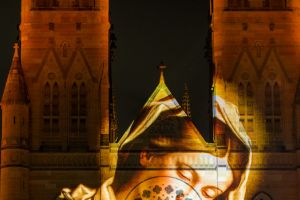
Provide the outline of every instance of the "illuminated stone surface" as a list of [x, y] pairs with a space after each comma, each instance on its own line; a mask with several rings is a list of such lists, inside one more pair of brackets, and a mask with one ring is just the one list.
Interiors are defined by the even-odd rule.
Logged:
[[[219, 81], [215, 89], [217, 94], [239, 106], [240, 113], [243, 112], [241, 119], [253, 143], [253, 163], [248, 182], [246, 199], [256, 199], [260, 197], [264, 200], [267, 195], [257, 195], [260, 193], [267, 194], [273, 199], [300, 199], [299, 158], [300, 124], [299, 90], [299, 82], [300, 64], [299, 60], [300, 40], [299, 33], [300, 21], [299, 14], [300, 2], [296, 0], [286, 1], [275, 0], [261, 1], [255, 1], [213, 0], [212, 13], [213, 57]], [[278, 85], [280, 102], [276, 103], [274, 94]], [[268, 98], [267, 89], [268, 82], [272, 90]], [[252, 88], [251, 95], [246, 91], [248, 86]], [[271, 107], [271, 114], [266, 111]]]

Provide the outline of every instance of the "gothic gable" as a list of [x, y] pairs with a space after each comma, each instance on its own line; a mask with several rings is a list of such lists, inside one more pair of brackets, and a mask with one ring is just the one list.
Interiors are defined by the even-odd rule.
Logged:
[[287, 73], [287, 72], [277, 52], [275, 47], [271, 47], [268, 52], [262, 65], [259, 71], [259, 75], [261, 79], [264, 75], [265, 75], [270, 73], [279, 75], [279, 76], [283, 78], [287, 81], [290, 82], [291, 80]]
[[91, 67], [82, 49], [76, 49], [76, 50], [73, 55], [72, 55], [69, 63], [66, 69], [66, 77], [77, 77], [77, 79], [81, 77], [78, 76], [82, 76], [86, 78], [84, 79], [90, 79], [94, 82], [97, 82], [97, 79], [92, 72]]
[[[63, 77], [65, 80], [70, 71], [77, 70], [73, 68], [78, 65], [79, 65], [84, 68], [82, 68], [76, 71], [80, 72], [78, 71], [87, 71], [89, 75], [89, 76], [94, 82], [98, 80], [97, 79], [93, 74], [91, 68], [83, 50], [79, 48], [75, 49], [75, 50], [70, 57], [68, 62], [62, 62], [62, 61], [57, 52], [56, 49], [52, 48], [47, 50], [40, 66], [36, 75], [34, 79], [37, 81], [40, 78], [41, 74], [44, 70], [49, 71], [49, 73], [51, 73], [50, 71], [56, 71], [56, 73], [60, 73]], [[76, 68], [78, 69], [78, 67], [75, 67]]]
[[257, 65], [250, 52], [247, 48], [244, 48], [239, 55], [236, 62], [235, 63], [233, 70], [229, 78], [229, 80], [233, 80], [238, 78], [241, 75], [246, 73], [249, 74], [253, 77], [251, 78], [257, 78], [259, 73]]
[[58, 75], [59, 76], [64, 77], [64, 71], [63, 67], [55, 50], [56, 49], [48, 49], [48, 50], [45, 55], [43, 60], [34, 79], [36, 81], [41, 80], [45, 80], [48, 73], [49, 78], [51, 79]]

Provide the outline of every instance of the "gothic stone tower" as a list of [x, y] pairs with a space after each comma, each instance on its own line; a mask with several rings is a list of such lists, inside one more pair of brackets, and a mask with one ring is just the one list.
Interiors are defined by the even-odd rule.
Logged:
[[300, 187], [299, 160], [299, 138], [300, 129], [299, 86], [300, 64], [299, 55], [300, 40], [299, 27], [300, 1], [296, 0], [211, 0], [211, 4], [213, 51], [213, 59], [218, 77], [222, 77], [223, 84], [217, 85], [216, 91], [239, 107], [240, 119], [252, 140], [253, 146], [253, 162], [247, 189], [247, 199], [300, 199], [299, 192]]
[[101, 178], [105, 178], [105, 172], [101, 175], [100, 167], [106, 165], [107, 155], [101, 156], [101, 152], [106, 152], [109, 140], [109, 38], [109, 0], [22, 0], [21, 9], [20, 42], [20, 58], [16, 51], [6, 85], [2, 100], [3, 122], [1, 160], [1, 199], [28, 200], [55, 199], [62, 187], [74, 187], [80, 183], [94, 187], [99, 186]]
[[29, 132], [28, 134], [29, 126], [29, 103], [27, 93], [26, 85], [23, 74], [18, 52], [18, 45], [15, 43], [15, 51], [10, 71], [7, 79], [7, 83], [5, 89], [1, 102], [1, 106], [3, 114], [3, 124], [1, 150], [1, 175], [0, 198], [4, 200], [13, 199], [28, 199], [28, 189], [29, 167], [28, 163], [29, 151]]

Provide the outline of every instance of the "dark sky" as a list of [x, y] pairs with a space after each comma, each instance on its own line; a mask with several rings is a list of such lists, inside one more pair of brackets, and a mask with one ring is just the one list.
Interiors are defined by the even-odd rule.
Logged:
[[[168, 67], [165, 73], [166, 82], [169, 88], [180, 103], [181, 101], [185, 81], [188, 85], [190, 90], [193, 120], [200, 131], [207, 132], [208, 122], [208, 90], [209, 86], [208, 82], [209, 72], [208, 65], [204, 57], [204, 50], [205, 40], [207, 36], [208, 24], [209, 1], [193, 0], [184, 1], [176, 0], [111, 0], [111, 19], [117, 39], [116, 58], [112, 65], [113, 86], [115, 90], [115, 95], [117, 99], [117, 103], [120, 132], [122, 134], [136, 116], [138, 112], [151, 94], [158, 82], [158, 73], [157, 66], [163, 60]], [[0, 91], [2, 95], [4, 82], [10, 65], [12, 54], [12, 46], [18, 36], [17, 27], [20, 19], [20, 0], [1, 1], [0, 14], [1, 26], [0, 39], [1, 37], [0, 49]]]

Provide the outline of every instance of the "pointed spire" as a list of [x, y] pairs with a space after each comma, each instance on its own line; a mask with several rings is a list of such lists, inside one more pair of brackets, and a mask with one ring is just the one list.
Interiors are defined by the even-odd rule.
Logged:
[[19, 56], [19, 52], [18, 54], [19, 50], [19, 46], [18, 43], [15, 43], [13, 49], [14, 47], [14, 54], [13, 58], [18, 58]]
[[14, 47], [14, 53], [12, 61], [11, 69], [9, 70], [14, 70], [14, 73], [21, 73], [21, 65], [19, 57], [19, 47], [18, 43], [14, 43], [13, 49]]
[[164, 63], [163, 60], [159, 66], [160, 72], [160, 78], [159, 83], [165, 83], [164, 74], [164, 69], [168, 68], [167, 67]]
[[19, 54], [19, 47], [17, 43], [15, 43], [14, 46], [14, 53], [11, 66], [6, 82], [1, 102], [1, 104], [14, 104], [18, 103], [22, 104], [26, 104], [30, 101], [28, 101], [27, 89], [23, 73], [20, 59]]
[[173, 102], [176, 107], [180, 107], [178, 103], [173, 96], [169, 90], [166, 84], [165, 85], [164, 73], [164, 69], [168, 68], [167, 67], [162, 61], [161, 63], [158, 67], [160, 71], [160, 76], [159, 83], [154, 91], [148, 100], [145, 106], [149, 106], [150, 104], [159, 102], [161, 98], [169, 97], [170, 99], [174, 99], [175, 101]]
[[190, 118], [191, 116], [191, 109], [190, 100], [189, 89], [187, 83], [185, 83], [184, 88], [184, 92], [182, 100], [182, 107], [183, 109]]

